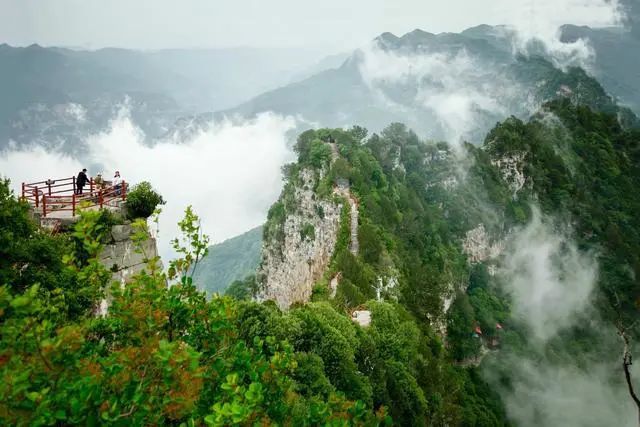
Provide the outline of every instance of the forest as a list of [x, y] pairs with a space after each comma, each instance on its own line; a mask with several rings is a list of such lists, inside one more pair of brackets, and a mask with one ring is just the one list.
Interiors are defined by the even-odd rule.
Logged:
[[[552, 228], [570, 223], [579, 252], [596, 253], [599, 271], [593, 298], [600, 321], [636, 340], [640, 272], [639, 199], [634, 191], [640, 183], [640, 130], [623, 126], [612, 111], [600, 112], [564, 99], [549, 103], [527, 122], [512, 117], [496, 125], [481, 146], [455, 146], [423, 140], [401, 123], [392, 124], [379, 134], [369, 135], [365, 128], [308, 130], [296, 142], [297, 161], [283, 168], [285, 185], [281, 198], [272, 206], [263, 230], [265, 241], [284, 239], [283, 221], [296, 207], [291, 196], [303, 167], [316, 171], [318, 198], [338, 198], [330, 191], [339, 179], [348, 180], [359, 202], [359, 253], [349, 251], [349, 217], [345, 203], [336, 247], [323, 279], [315, 285], [311, 301], [282, 312], [273, 302], [257, 303], [251, 297], [258, 285], [254, 275], [233, 284], [225, 296], [208, 297], [197, 289], [192, 272], [207, 248], [207, 238], [200, 234], [198, 217], [189, 206], [180, 225], [184, 235], [174, 241], [177, 257], [165, 272], [156, 256], [147, 260], [147, 267], [124, 287], [111, 282], [111, 273], [97, 259], [113, 218], [102, 212], [87, 211], [69, 233], [52, 234], [37, 227], [29, 215], [29, 206], [15, 197], [5, 180], [0, 186], [0, 423], [10, 425], [142, 425], [465, 425], [484, 426], [511, 425], [502, 395], [482, 373], [486, 366], [495, 366], [503, 389], [509, 389], [511, 377], [505, 357], [530, 351], [529, 328], [512, 315], [512, 303], [499, 274], [500, 259], [471, 262], [461, 243], [469, 231], [481, 224], [496, 241], [531, 223], [537, 212], [553, 219]], [[602, 337], [589, 322], [561, 329], [544, 347], [559, 359], [584, 360], [609, 352], [610, 345], [623, 347], [617, 336]], [[498, 160], [514, 156], [522, 159], [523, 185], [516, 191], [501, 171]], [[138, 243], [147, 238], [147, 208], [132, 220]], [[348, 314], [357, 308], [370, 310], [372, 321], [367, 328], [354, 323]], [[342, 278], [334, 299], [329, 296], [328, 281], [339, 271]], [[96, 315], [96, 307], [107, 294], [112, 302], [106, 315]], [[332, 163], [328, 140], [335, 140], [341, 157]], [[307, 228], [304, 235], [313, 240], [315, 231]]]

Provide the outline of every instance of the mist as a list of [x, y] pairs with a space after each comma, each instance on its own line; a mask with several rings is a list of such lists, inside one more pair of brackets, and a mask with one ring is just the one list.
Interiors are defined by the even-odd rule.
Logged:
[[[572, 43], [561, 43], [559, 29], [563, 24], [586, 25], [597, 28], [604, 27], [621, 26], [625, 18], [624, 10], [619, 0], [567, 0], [563, 1], [549, 0], [534, 0], [519, 8], [510, 9], [505, 7], [509, 12], [504, 21], [513, 38], [514, 53], [533, 54], [543, 53], [551, 59], [555, 66], [564, 69], [570, 66], [579, 66], [587, 70], [591, 69], [594, 52], [586, 40], [580, 39]], [[503, 4], [509, 0], [500, 0]]]
[[553, 225], [543, 221], [541, 212], [534, 208], [532, 220], [527, 226], [515, 232], [507, 246], [507, 255], [501, 273], [508, 293], [512, 300], [514, 316], [529, 327], [533, 337], [543, 343], [556, 335], [558, 331], [571, 326], [575, 318], [590, 306], [591, 295], [595, 287], [597, 276], [597, 264], [592, 255], [580, 253], [567, 235], [554, 229]]
[[166, 140], [152, 146], [145, 144], [145, 134], [135, 125], [126, 106], [121, 108], [105, 131], [87, 135], [88, 154], [76, 158], [55, 150], [47, 151], [39, 145], [0, 153], [0, 174], [11, 179], [14, 190], [19, 193], [20, 183], [75, 175], [83, 167], [87, 167], [89, 175], [94, 176], [101, 171], [106, 179], [112, 178], [114, 170], [119, 170], [124, 180], [133, 184], [148, 180], [167, 202], [162, 208], [159, 236], [160, 252], [164, 259], [173, 256], [168, 242], [177, 235], [177, 223], [187, 205], [191, 205], [202, 220], [203, 231], [210, 236], [212, 242], [218, 242], [242, 233], [265, 222], [267, 209], [277, 198], [282, 186], [281, 166], [294, 158], [287, 141], [287, 133], [295, 127], [295, 119], [266, 113], [252, 120], [228, 119], [214, 123], [185, 140]]
[[463, 141], [480, 143], [494, 124], [512, 114], [525, 117], [530, 115], [539, 108], [530, 88], [524, 87], [512, 77], [507, 65], [485, 59], [478, 54], [462, 49], [456, 52], [437, 52], [425, 51], [413, 52], [384, 50], [378, 43], [374, 42], [362, 49], [362, 59], [359, 69], [362, 79], [378, 100], [389, 110], [407, 116], [410, 123], [434, 123], [426, 129], [428, 139], [448, 141], [454, 148], [459, 149]]
[[[521, 343], [516, 345], [511, 337], [495, 357], [489, 357], [482, 367], [484, 376], [501, 395], [506, 405], [508, 415], [517, 425], [526, 426], [630, 426], [637, 425], [636, 409], [628, 395], [621, 365], [622, 347], [613, 325], [601, 321], [593, 304], [593, 298], [598, 272], [596, 254], [581, 252], [573, 242], [570, 227], [544, 216], [535, 207], [529, 224], [512, 232], [508, 240], [502, 267], [498, 273], [499, 282], [511, 301], [511, 322], [526, 332]], [[573, 327], [586, 327], [598, 345], [588, 349], [581, 349], [576, 355], [576, 343], [571, 337]], [[500, 381], [500, 372], [509, 373], [509, 385]]]

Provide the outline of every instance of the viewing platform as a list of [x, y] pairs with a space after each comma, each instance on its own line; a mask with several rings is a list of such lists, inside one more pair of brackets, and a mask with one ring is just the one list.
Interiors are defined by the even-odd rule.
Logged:
[[60, 226], [72, 223], [77, 221], [79, 209], [92, 210], [107, 209], [115, 211], [121, 211], [127, 198], [127, 183], [123, 182], [114, 186], [110, 182], [96, 183], [92, 177], [83, 189], [83, 194], [77, 194], [76, 177], [56, 179], [48, 179], [44, 181], [29, 183], [22, 183], [22, 199], [29, 203], [35, 216], [43, 226], [54, 229]]

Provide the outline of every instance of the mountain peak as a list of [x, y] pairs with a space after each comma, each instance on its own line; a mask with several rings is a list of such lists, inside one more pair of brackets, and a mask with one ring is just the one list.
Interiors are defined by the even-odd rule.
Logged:
[[435, 34], [419, 29], [414, 29], [413, 31], [409, 32], [402, 36], [402, 39], [410, 39], [427, 38], [431, 38], [435, 36]]
[[373, 40], [385, 43], [395, 43], [401, 39], [394, 34], [390, 32], [385, 32], [380, 35]]

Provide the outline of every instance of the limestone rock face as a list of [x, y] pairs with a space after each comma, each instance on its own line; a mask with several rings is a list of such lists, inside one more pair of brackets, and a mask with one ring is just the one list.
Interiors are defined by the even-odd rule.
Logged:
[[469, 262], [474, 263], [481, 262], [498, 257], [504, 251], [504, 242], [502, 241], [492, 242], [489, 235], [485, 229], [483, 224], [481, 224], [473, 229], [468, 231], [462, 244], [463, 250], [468, 257]]
[[500, 169], [503, 178], [509, 185], [513, 192], [513, 198], [517, 198], [517, 193], [525, 186], [526, 180], [523, 170], [524, 162], [527, 153], [517, 153], [492, 161], [492, 164], [496, 166]]
[[[131, 240], [132, 228], [130, 224], [114, 225], [111, 230], [111, 243], [104, 245], [102, 251], [99, 256], [99, 260], [108, 270], [112, 272], [112, 279], [124, 286], [129, 279], [131, 277], [142, 271], [146, 266], [146, 261], [153, 258], [158, 255], [156, 240], [151, 236], [145, 241], [140, 244], [140, 248]], [[109, 298], [102, 301], [99, 310], [99, 314], [105, 314], [109, 304]]]
[[316, 178], [312, 169], [304, 169], [300, 171], [300, 183], [296, 186], [294, 196], [296, 211], [287, 214], [284, 224], [284, 237], [282, 242], [265, 241], [262, 252], [262, 262], [257, 274], [261, 282], [257, 300], [274, 300], [281, 309], [287, 309], [293, 304], [299, 302], [308, 302], [311, 296], [313, 285], [320, 279], [327, 268], [336, 246], [342, 208], [342, 204], [330, 199], [320, 199], [314, 192]]

